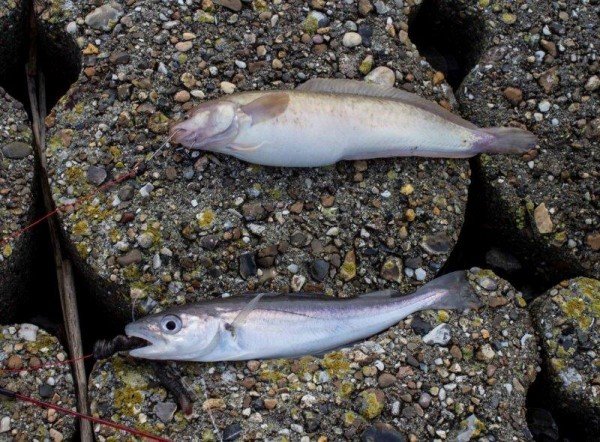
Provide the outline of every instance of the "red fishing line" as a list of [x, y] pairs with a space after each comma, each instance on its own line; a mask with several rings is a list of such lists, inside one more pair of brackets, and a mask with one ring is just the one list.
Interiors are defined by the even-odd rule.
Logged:
[[[96, 423], [127, 432], [134, 435], [161, 442], [170, 442], [169, 439], [164, 438], [116, 423], [77, 412], [58, 405], [38, 400], [34, 398], [0, 387], [0, 394], [10, 398], [18, 399], [45, 408], [50, 408], [62, 413], [67, 414]], [[8, 372], [11, 373], [17, 373], [25, 371], [34, 371], [51, 368], [72, 363], [76, 361], [83, 360], [93, 357], [93, 353], [78, 358], [74, 358], [63, 361], [57, 361], [45, 364], [38, 367], [31, 367], [15, 369], [7, 368], [0, 369], [0, 373]]]
[[133, 435], [160, 442], [171, 442], [169, 439], [154, 435], [147, 432], [116, 423], [92, 416], [81, 413], [58, 405], [43, 401], [0, 387], [0, 395], [16, 399], [36, 405], [45, 408], [53, 409], [61, 413], [71, 415], [78, 418], [83, 419], [99, 424], [123, 431]]
[[141, 165], [152, 160], [171, 140], [180, 130], [175, 130], [163, 144], [146, 159], [138, 161], [130, 170], [129, 172], [125, 173], [95, 189], [88, 194], [77, 199], [73, 203], [68, 203], [58, 206], [51, 211], [42, 216], [25, 227], [10, 234], [0, 239], [0, 245], [2, 245], [21, 236], [28, 231], [32, 229], [47, 219], [62, 211], [65, 211], [76, 208], [82, 203], [88, 200], [94, 196], [128, 179], [135, 177], [137, 174]]
[[71, 203], [64, 204], [47, 213], [22, 229], [16, 231], [0, 239], [0, 245], [1, 245], [11, 240], [16, 239], [28, 231], [32, 229], [47, 219], [61, 211], [65, 211], [72, 208], [75, 208], [84, 202], [88, 200], [97, 194], [136, 175], [141, 162], [137, 162], [131, 171], [118, 177], [114, 180], [110, 181], [99, 187], [87, 195], [83, 196]]

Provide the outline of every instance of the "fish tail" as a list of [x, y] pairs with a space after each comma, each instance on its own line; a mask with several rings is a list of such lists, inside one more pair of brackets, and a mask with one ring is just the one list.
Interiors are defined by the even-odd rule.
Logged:
[[474, 149], [479, 153], [521, 154], [533, 148], [537, 143], [537, 137], [532, 133], [523, 129], [512, 127], [491, 127], [477, 130], [483, 135], [481, 139], [474, 144]]
[[465, 271], [456, 271], [437, 278], [420, 288], [414, 295], [416, 297], [425, 295], [429, 297], [432, 292], [436, 294], [431, 296], [432, 300], [425, 308], [430, 309], [451, 309], [458, 310], [475, 309], [481, 306], [481, 302], [478, 297], [473, 291], [468, 280], [467, 280]]

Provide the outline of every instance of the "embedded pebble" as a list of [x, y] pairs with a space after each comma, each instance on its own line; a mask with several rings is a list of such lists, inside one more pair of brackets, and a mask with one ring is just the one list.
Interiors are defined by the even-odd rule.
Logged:
[[437, 344], [444, 346], [448, 344], [452, 337], [451, 330], [448, 324], [442, 323], [434, 328], [428, 333], [423, 337], [423, 342], [430, 345]]
[[396, 79], [395, 74], [392, 69], [384, 66], [381, 66], [374, 69], [365, 77], [365, 81], [377, 84], [382, 86], [393, 87], [395, 83]]
[[101, 6], [95, 9], [85, 17], [85, 23], [93, 29], [104, 30], [106, 31], [116, 24], [116, 20], [123, 14], [121, 6], [115, 3], [109, 3]]
[[18, 337], [26, 341], [32, 342], [36, 341], [39, 327], [33, 324], [22, 324], [19, 329], [18, 333]]
[[5, 157], [11, 159], [22, 159], [34, 153], [31, 146], [25, 143], [19, 141], [15, 141], [7, 144], [2, 147], [2, 152]]
[[348, 48], [352, 48], [357, 46], [361, 44], [362, 43], [362, 39], [361, 35], [355, 32], [348, 32], [344, 34], [343, 39], [343, 45]]

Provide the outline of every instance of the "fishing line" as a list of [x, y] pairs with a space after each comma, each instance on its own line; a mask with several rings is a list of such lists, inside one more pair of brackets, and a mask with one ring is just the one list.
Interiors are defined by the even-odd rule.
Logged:
[[16, 239], [54, 215], [60, 212], [65, 212], [71, 209], [75, 209], [84, 202], [90, 199], [94, 196], [128, 179], [135, 177], [138, 173], [140, 168], [144, 163], [148, 163], [154, 159], [169, 143], [177, 133], [183, 129], [176, 129], [159, 148], [146, 158], [139, 161], [131, 168], [129, 172], [125, 173], [95, 189], [88, 194], [77, 199], [73, 202], [67, 203], [57, 206], [51, 211], [45, 214], [25, 227], [5, 236], [0, 239], [0, 246], [12, 240]]
[[[61, 413], [71, 415], [75, 417], [124, 431], [137, 436], [143, 437], [160, 442], [170, 442], [170, 440], [162, 437], [153, 435], [149, 433], [99, 418], [81, 413], [58, 405], [42, 401], [2, 387], [0, 385], [0, 396], [4, 396], [9, 398], [16, 399], [33, 404], [40, 407], [53, 409]], [[38, 367], [29, 367], [16, 369], [6, 368], [0, 369], [0, 374], [9, 373], [15, 373], [36, 371], [51, 368], [68, 364], [93, 357], [93, 353], [78, 358], [74, 358], [63, 361], [58, 361], [41, 365]]]
[[[88, 194], [81, 197], [72, 202], [57, 206], [53, 209], [23, 228], [1, 238], [0, 245], [16, 239], [58, 213], [76, 209], [84, 202], [98, 194], [137, 175], [142, 165], [151, 162], [169, 143], [181, 129], [176, 129], [161, 146], [145, 158], [136, 162], [129, 171], [98, 187]], [[70, 415], [75, 417], [123, 431], [133, 435], [160, 442], [171, 442], [171, 440], [116, 423], [68, 409], [64, 407], [43, 401], [0, 387], [0, 396], [16, 399], [45, 408], [53, 409], [61, 413]], [[42, 365], [38, 367], [31, 367], [16, 369], [4, 368], [0, 369], [0, 373], [14, 373], [34, 371], [68, 364], [90, 358], [94, 355], [90, 354], [81, 357]]]
[[117, 423], [81, 413], [58, 405], [36, 399], [32, 397], [4, 388], [0, 387], [0, 396], [4, 396], [8, 398], [21, 400], [21, 401], [30, 403], [40, 407], [52, 409], [61, 413], [69, 415], [95, 423], [123, 431], [136, 436], [142, 437], [159, 442], [171, 442], [170, 440], [150, 433], [123, 425]]

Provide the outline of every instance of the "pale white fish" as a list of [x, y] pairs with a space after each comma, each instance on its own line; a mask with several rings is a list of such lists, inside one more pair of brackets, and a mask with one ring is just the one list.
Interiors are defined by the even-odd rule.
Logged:
[[128, 325], [125, 330], [128, 337], [144, 339], [148, 345], [129, 351], [133, 357], [161, 360], [199, 361], [205, 362], [298, 357], [305, 355], [317, 355], [366, 338], [387, 329], [414, 312], [429, 309], [464, 309], [479, 306], [478, 298], [471, 290], [464, 272], [460, 271], [437, 278], [419, 289], [412, 295], [402, 296], [396, 291], [389, 290], [343, 299], [310, 294], [287, 294], [283, 295], [263, 294], [223, 298], [177, 307], [158, 314], [148, 316]]
[[467, 158], [480, 153], [523, 153], [536, 146], [536, 137], [528, 131], [512, 127], [487, 128], [481, 129], [438, 105], [417, 95], [401, 90], [354, 80], [332, 79], [312, 79], [293, 90], [248, 92], [230, 95], [201, 105], [191, 111], [188, 119], [172, 126], [173, 141], [189, 148], [206, 150], [230, 155], [255, 164], [289, 167], [312, 167], [328, 165], [343, 160], [349, 160], [412, 156], [452, 158]]

